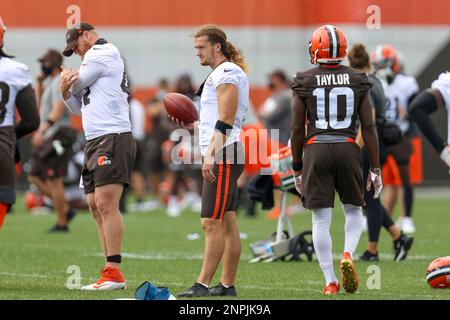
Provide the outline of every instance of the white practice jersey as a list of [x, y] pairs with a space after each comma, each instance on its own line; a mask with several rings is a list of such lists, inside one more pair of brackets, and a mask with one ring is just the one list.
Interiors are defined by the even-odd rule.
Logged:
[[118, 133], [131, 132], [130, 107], [128, 103], [128, 82], [124, 69], [124, 63], [118, 49], [110, 43], [93, 45], [86, 53], [79, 71], [79, 78], [72, 86], [71, 91], [81, 104], [81, 110], [83, 127], [87, 140], [91, 140], [107, 134]]
[[199, 135], [201, 154], [205, 156], [215, 130], [215, 126], [218, 119], [218, 101], [216, 89], [220, 84], [234, 84], [238, 89], [238, 105], [232, 131], [226, 141], [225, 146], [241, 140], [240, 135], [243, 124], [245, 120], [249, 104], [249, 84], [247, 76], [243, 70], [236, 64], [229, 62], [225, 62], [216, 67], [210, 74], [205, 82], [200, 101], [199, 114]]
[[447, 143], [450, 143], [450, 72], [446, 71], [448, 72], [441, 73], [437, 80], [435, 80], [432, 84], [432, 89], [438, 89], [443, 97], [447, 109], [448, 125], [448, 136]]
[[387, 99], [386, 116], [387, 119], [396, 122], [404, 134], [409, 130], [409, 122], [406, 118], [408, 110], [408, 101], [410, 97], [419, 91], [419, 87], [417, 82], [414, 77], [402, 74], [397, 74], [395, 77], [393, 82], [385, 88], [385, 94]]
[[31, 77], [27, 66], [12, 59], [4, 57], [0, 57], [0, 127], [13, 126], [15, 123], [15, 103], [17, 94], [27, 86], [31, 84]]

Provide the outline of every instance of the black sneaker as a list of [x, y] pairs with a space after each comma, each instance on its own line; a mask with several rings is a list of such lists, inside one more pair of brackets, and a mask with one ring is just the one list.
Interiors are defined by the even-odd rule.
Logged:
[[67, 222], [70, 222], [76, 215], [76, 211], [71, 208], [67, 211], [66, 215], [67, 217]]
[[213, 287], [209, 288], [209, 295], [214, 296], [237, 296], [236, 290], [234, 285], [227, 288], [220, 282], [219, 283], [219, 284]]
[[378, 251], [376, 254], [371, 253], [370, 251], [366, 250], [359, 258], [359, 260], [364, 261], [379, 261]]
[[209, 294], [209, 292], [208, 287], [205, 286], [199, 283], [195, 283], [194, 285], [185, 292], [178, 294], [177, 297], [199, 297], [208, 296]]
[[397, 262], [404, 260], [406, 258], [407, 254], [411, 247], [414, 239], [403, 234], [401, 234], [401, 236], [395, 241], [394, 242], [394, 248], [395, 254], [394, 261]]
[[55, 226], [48, 230], [48, 232], [53, 233], [68, 232], [69, 230], [67, 225], [63, 226], [62, 226], [55, 224]]

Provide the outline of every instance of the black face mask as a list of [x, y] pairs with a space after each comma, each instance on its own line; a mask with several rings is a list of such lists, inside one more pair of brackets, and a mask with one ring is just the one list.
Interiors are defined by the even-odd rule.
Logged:
[[41, 71], [42, 71], [44, 75], [48, 76], [49, 74], [50, 76], [53, 70], [53, 68], [51, 67], [41, 66]]

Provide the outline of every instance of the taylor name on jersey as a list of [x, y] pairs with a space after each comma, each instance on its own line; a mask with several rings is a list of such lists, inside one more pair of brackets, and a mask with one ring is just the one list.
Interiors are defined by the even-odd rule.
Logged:
[[322, 86], [343, 85], [350, 85], [350, 81], [349, 74], [345, 73], [346, 74], [330, 74], [316, 75], [317, 83], [318, 86]]

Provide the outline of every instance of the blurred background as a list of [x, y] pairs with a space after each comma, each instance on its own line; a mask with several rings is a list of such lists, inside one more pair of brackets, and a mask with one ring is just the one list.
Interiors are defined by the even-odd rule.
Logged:
[[[258, 110], [272, 93], [268, 85], [268, 75], [275, 70], [283, 70], [289, 77], [297, 71], [311, 67], [308, 54], [308, 41], [313, 30], [321, 24], [336, 24], [344, 30], [350, 47], [355, 42], [363, 42], [371, 53], [380, 42], [393, 45], [401, 54], [406, 73], [416, 77], [422, 90], [427, 88], [440, 73], [450, 68], [450, 2], [446, 0], [396, 0], [232, 0], [222, 1], [200, 0], [177, 0], [165, 1], [143, 0], [39, 0], [0, 0], [0, 14], [8, 28], [5, 43], [5, 51], [16, 56], [17, 60], [28, 65], [34, 78], [40, 71], [38, 59], [49, 47], [61, 50], [65, 47], [65, 29], [74, 13], [73, 5], [78, 6], [81, 20], [93, 24], [102, 36], [117, 46], [125, 59], [130, 80], [134, 88], [135, 96], [144, 106], [157, 95], [158, 83], [165, 79], [169, 85], [168, 90], [173, 90], [173, 85], [180, 75], [188, 75], [197, 87], [211, 70], [199, 65], [194, 51], [192, 35], [201, 24], [212, 23], [219, 25], [225, 29], [231, 42], [242, 50], [250, 65], [251, 101], [258, 122]], [[423, 169], [424, 185], [442, 184], [448, 182], [448, 174], [445, 167], [433, 153], [428, 143], [423, 143]], [[442, 110], [432, 116], [442, 134], [446, 134], [446, 119]], [[80, 63], [78, 56], [64, 59], [64, 65], [78, 68]], [[152, 129], [152, 117], [145, 117], [145, 132]], [[373, 27], [377, 20], [381, 25]], [[376, 12], [378, 20], [373, 18]]]

